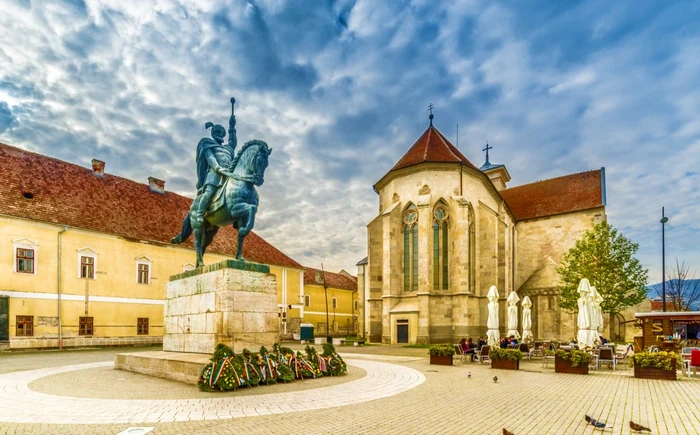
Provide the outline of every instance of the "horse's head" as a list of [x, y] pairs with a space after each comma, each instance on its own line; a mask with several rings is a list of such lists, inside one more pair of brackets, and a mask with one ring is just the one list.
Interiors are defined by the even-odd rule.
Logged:
[[245, 181], [250, 182], [257, 186], [261, 186], [264, 181], [264, 174], [269, 162], [269, 156], [272, 151], [264, 141], [258, 140], [252, 140], [245, 143], [239, 152], [234, 162], [235, 167], [233, 171], [235, 178]]

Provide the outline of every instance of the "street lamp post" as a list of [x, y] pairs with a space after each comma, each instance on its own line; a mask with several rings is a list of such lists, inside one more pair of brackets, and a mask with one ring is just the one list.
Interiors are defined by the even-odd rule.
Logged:
[[662, 218], [660, 221], [662, 224], [662, 308], [663, 312], [666, 312], [666, 300], [665, 279], [665, 223], [669, 220], [665, 215], [664, 207], [662, 207]]

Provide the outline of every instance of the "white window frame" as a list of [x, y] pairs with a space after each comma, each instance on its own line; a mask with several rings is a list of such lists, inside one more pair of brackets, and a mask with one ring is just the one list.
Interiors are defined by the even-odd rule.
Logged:
[[337, 303], [337, 297], [333, 296], [332, 299], [332, 309], [336, 310], [338, 306]]
[[304, 297], [304, 307], [310, 307], [311, 305], [311, 295], [309, 294], [305, 294]]
[[[151, 285], [152, 273], [153, 275], [152, 261], [149, 257], [144, 255], [136, 258], [135, 277], [135, 283], [143, 285]], [[148, 283], [139, 283], [139, 265], [143, 264], [148, 265]]]
[[[24, 237], [13, 240], [13, 272], [18, 273], [24, 275], [36, 275], [38, 266], [38, 248], [39, 244], [33, 240], [26, 237]], [[33, 258], [34, 262], [33, 267], [33, 273], [21, 272], [17, 270], [17, 249], [27, 249], [33, 251]]]
[[93, 259], [93, 276], [92, 280], [96, 279], [98, 269], [97, 268], [97, 262], [98, 252], [92, 248], [88, 246], [76, 250], [78, 254], [77, 275], [79, 279], [86, 279], [82, 277], [82, 264], [81, 257], [89, 257]]
[[193, 263], [189, 262], [183, 264], [183, 272], [191, 271], [195, 269], [195, 265]]

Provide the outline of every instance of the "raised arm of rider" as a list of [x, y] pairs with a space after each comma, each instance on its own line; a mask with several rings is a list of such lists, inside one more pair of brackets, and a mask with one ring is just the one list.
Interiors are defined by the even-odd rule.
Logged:
[[236, 119], [234, 115], [231, 115], [230, 120], [229, 118], [228, 140], [228, 144], [234, 149], [236, 148], [237, 144], [237, 134], [235, 126], [236, 126]]

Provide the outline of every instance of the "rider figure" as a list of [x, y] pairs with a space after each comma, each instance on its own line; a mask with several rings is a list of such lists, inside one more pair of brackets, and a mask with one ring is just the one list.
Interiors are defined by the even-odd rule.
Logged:
[[228, 142], [224, 145], [224, 138], [226, 134], [225, 128], [220, 125], [213, 125], [210, 121], [205, 124], [206, 128], [213, 127], [211, 131], [212, 139], [206, 138], [201, 139], [197, 147], [196, 158], [196, 163], [198, 180], [196, 186], [198, 195], [195, 221], [201, 224], [214, 195], [223, 184], [225, 177], [232, 177], [231, 168], [237, 144], [236, 126], [236, 117], [232, 114], [229, 120]]

